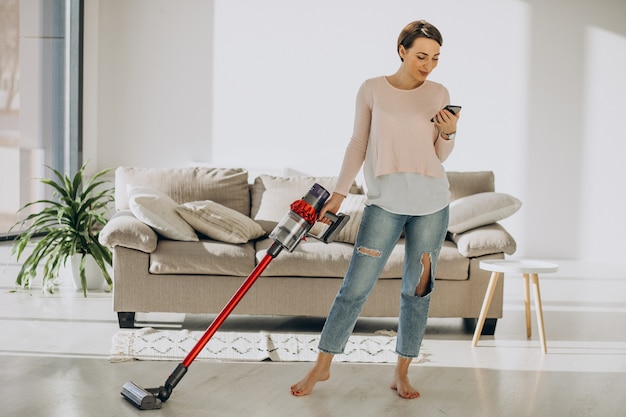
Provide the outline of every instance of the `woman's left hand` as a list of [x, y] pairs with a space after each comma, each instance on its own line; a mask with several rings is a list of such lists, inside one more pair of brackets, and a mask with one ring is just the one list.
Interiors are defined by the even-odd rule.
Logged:
[[434, 120], [435, 125], [439, 128], [442, 133], [448, 134], [455, 133], [457, 129], [457, 122], [459, 118], [461, 112], [460, 111], [455, 115], [448, 110], [442, 109], [435, 115]]

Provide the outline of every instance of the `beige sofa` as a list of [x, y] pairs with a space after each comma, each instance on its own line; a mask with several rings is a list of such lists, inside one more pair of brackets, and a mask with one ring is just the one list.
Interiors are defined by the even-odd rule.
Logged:
[[[135, 312], [218, 313], [253, 269], [273, 241], [265, 236], [289, 210], [289, 203], [302, 197], [315, 181], [332, 191], [335, 178], [259, 176], [249, 183], [248, 172], [242, 169], [206, 168], [155, 169], [120, 167], [115, 172], [116, 211], [100, 234], [100, 242], [112, 248], [114, 279], [113, 306], [118, 315], [120, 328], [135, 327]], [[314, 239], [306, 239], [291, 253], [284, 250], [275, 258], [233, 312], [242, 315], [326, 316], [350, 260], [364, 196], [356, 184], [341, 211], [351, 214], [351, 221], [341, 233], [337, 242], [325, 244]], [[465, 201], [464, 208], [451, 207], [451, 228], [456, 227], [456, 233], [449, 232], [437, 264], [435, 287], [430, 312], [431, 317], [466, 318], [474, 321], [478, 317], [490, 274], [478, 267], [483, 259], [499, 259], [516, 251], [515, 241], [496, 220], [510, 215], [515, 209], [485, 217], [486, 207], [494, 205], [492, 200]], [[244, 243], [230, 243], [206, 236], [194, 230], [197, 241], [182, 241], [162, 237], [161, 225], [152, 225], [134, 204], [138, 201], [133, 191], [142, 188], [161, 191], [171, 199], [169, 207], [158, 207], [161, 200], [142, 204], [154, 212], [173, 210], [171, 205], [209, 200], [218, 206], [245, 216], [246, 225], [254, 219], [252, 238]], [[362, 317], [395, 317], [398, 313], [404, 244], [401, 238], [362, 313]], [[448, 172], [453, 200], [461, 202], [477, 196], [495, 197], [493, 172]], [[502, 287], [499, 283], [492, 302], [484, 332], [493, 334], [497, 318], [502, 317]], [[259, 224], [265, 235], [255, 238], [259, 231]], [[222, 227], [237, 223], [232, 221]]]

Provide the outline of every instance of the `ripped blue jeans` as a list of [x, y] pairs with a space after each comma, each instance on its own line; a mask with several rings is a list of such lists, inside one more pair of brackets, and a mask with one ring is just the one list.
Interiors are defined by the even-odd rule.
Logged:
[[[353, 330], [363, 305], [374, 287], [390, 255], [403, 231], [405, 235], [405, 249], [396, 352], [401, 357], [414, 358], [418, 356], [425, 331], [432, 291], [434, 287], [435, 267], [447, 231], [449, 211], [447, 207], [432, 214], [421, 216], [400, 215], [391, 213], [375, 205], [365, 207], [351, 260], [345, 277], [323, 328], [319, 344], [319, 351], [331, 354], [339, 354], [343, 353], [349, 337]], [[430, 256], [430, 288], [423, 297], [415, 294], [420, 281], [423, 272], [422, 255]]]

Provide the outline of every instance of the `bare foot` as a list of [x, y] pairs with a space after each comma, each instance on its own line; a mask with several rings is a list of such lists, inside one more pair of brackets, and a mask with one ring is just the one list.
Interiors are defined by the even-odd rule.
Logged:
[[396, 390], [399, 396], [406, 399], [414, 399], [420, 397], [420, 393], [412, 387], [409, 381], [408, 374], [409, 365], [411, 364], [413, 358], [407, 358], [399, 356], [398, 357], [396, 368], [394, 374], [394, 379], [390, 385], [391, 389]]
[[399, 396], [406, 399], [414, 399], [420, 397], [420, 393], [412, 387], [408, 379], [409, 378], [396, 376], [394, 380], [391, 384], [389, 388], [396, 390]]
[[303, 379], [290, 387], [292, 395], [297, 396], [310, 395], [314, 387], [317, 382], [329, 380], [330, 376], [330, 369], [332, 361], [334, 355], [322, 352], [319, 352], [317, 358], [316, 363]]
[[318, 366], [314, 366], [307, 374], [304, 378], [295, 384], [291, 386], [291, 391], [292, 395], [297, 396], [302, 396], [311, 394], [314, 387], [317, 382], [324, 381], [328, 380], [330, 377], [330, 373], [328, 369], [323, 369]]

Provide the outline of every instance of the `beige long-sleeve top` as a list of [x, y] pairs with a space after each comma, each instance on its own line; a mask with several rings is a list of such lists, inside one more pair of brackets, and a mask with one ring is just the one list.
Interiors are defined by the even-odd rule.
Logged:
[[347, 195], [351, 185], [366, 159], [366, 152], [374, 178], [381, 178], [388, 174], [406, 173], [442, 179], [441, 184], [447, 187], [447, 182], [442, 164], [453, 150], [455, 139], [447, 140], [441, 137], [441, 133], [430, 120], [441, 108], [450, 103], [448, 90], [437, 82], [426, 81], [418, 88], [410, 90], [403, 90], [393, 87], [384, 76], [368, 79], [361, 86], [357, 95], [354, 129], [352, 137], [347, 146], [337, 185], [334, 191]]

